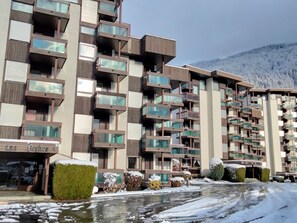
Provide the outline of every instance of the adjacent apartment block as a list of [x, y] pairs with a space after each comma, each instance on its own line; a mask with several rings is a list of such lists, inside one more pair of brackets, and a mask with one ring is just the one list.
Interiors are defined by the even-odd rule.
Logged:
[[[241, 163], [247, 165], [266, 165], [272, 169], [272, 173], [283, 171], [296, 172], [295, 153], [295, 94], [293, 90], [256, 90], [251, 83], [244, 82], [242, 77], [218, 70], [212, 72], [188, 65], [178, 67], [167, 65], [176, 55], [176, 41], [169, 39], [145, 34], [142, 38], [131, 37], [130, 26], [122, 21], [122, 0], [70, 0], [66, 1], [38, 0], [2, 0], [0, 11], [1, 38], [0, 47], [0, 189], [9, 190], [27, 190], [47, 193], [48, 187], [49, 163], [58, 159], [77, 159], [95, 162], [98, 166], [96, 183], [100, 186], [103, 182], [102, 176], [104, 172], [114, 172], [119, 173], [118, 183], [122, 183], [124, 171], [137, 170], [143, 172], [146, 180], [152, 174], [159, 174], [163, 185], [167, 185], [171, 176], [180, 175], [182, 170], [188, 170], [196, 177], [206, 175], [209, 168], [209, 160], [214, 156], [221, 158], [226, 162]], [[281, 122], [285, 123], [279, 128]]]

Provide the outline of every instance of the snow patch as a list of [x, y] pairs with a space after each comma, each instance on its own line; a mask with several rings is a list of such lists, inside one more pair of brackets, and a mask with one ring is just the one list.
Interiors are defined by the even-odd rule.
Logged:
[[94, 163], [89, 161], [79, 160], [70, 159], [68, 160], [57, 160], [53, 163], [55, 164], [58, 165], [56, 164], [69, 165], [78, 165], [89, 166], [93, 166], [97, 168], [97, 165]]
[[154, 181], [160, 181], [161, 179], [161, 177], [157, 175], [153, 174], [154, 175], [151, 175], [149, 179], [148, 178], [149, 182]]

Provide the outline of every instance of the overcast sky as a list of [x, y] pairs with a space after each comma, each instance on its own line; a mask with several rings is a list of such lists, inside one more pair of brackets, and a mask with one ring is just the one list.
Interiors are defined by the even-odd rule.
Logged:
[[177, 57], [170, 63], [174, 65], [182, 65], [197, 61], [213, 59], [226, 57], [243, 51], [275, 43], [290, 43], [297, 42], [297, 0], [123, 0], [123, 22], [130, 23], [132, 36], [141, 37], [145, 34], [151, 34], [177, 40]]

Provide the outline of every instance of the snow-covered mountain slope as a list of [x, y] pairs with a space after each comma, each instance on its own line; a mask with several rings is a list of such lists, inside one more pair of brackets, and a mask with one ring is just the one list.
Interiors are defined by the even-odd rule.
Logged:
[[292, 44], [280, 44], [270, 45], [248, 51], [231, 56], [224, 59], [219, 59], [194, 63], [192, 65], [212, 71], [213, 70], [217, 69], [243, 76], [246, 81], [253, 83], [257, 87], [267, 88], [269, 87], [273, 88], [286, 87], [297, 87], [297, 43]]

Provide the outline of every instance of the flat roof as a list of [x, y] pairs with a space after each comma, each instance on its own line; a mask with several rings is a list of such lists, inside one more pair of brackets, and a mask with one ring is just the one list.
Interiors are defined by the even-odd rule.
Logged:
[[238, 85], [243, 86], [249, 88], [253, 88], [254, 86], [255, 85], [249, 82], [241, 81], [243, 82], [239, 82]]
[[201, 75], [208, 77], [211, 77], [211, 72], [207, 70], [197, 67], [190, 65], [184, 65], [183, 67], [187, 69], [191, 72]]
[[223, 78], [233, 80], [238, 82], [242, 82], [243, 80], [243, 78], [241, 76], [237, 75], [227, 72], [219, 70], [215, 70], [211, 72], [211, 75], [214, 77]]

